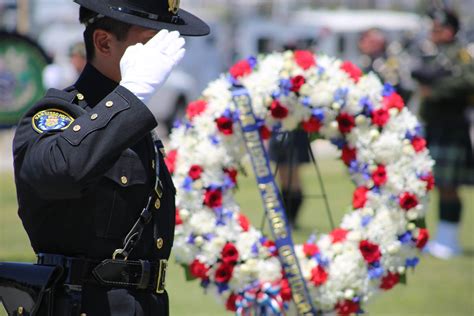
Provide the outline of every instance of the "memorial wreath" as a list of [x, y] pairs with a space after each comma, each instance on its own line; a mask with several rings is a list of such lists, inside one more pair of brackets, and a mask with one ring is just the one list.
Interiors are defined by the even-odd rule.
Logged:
[[[317, 56], [308, 51], [291, 51], [238, 61], [229, 72], [210, 84], [200, 99], [189, 104], [185, 117], [173, 130], [166, 162], [177, 188], [176, 233], [174, 251], [177, 261], [185, 266], [189, 277], [199, 279], [201, 286], [216, 292], [228, 309], [239, 314], [283, 315], [292, 298], [300, 315], [312, 315], [314, 311], [347, 315], [361, 312], [366, 302], [376, 293], [389, 290], [405, 280], [406, 271], [419, 263], [418, 254], [429, 238], [424, 223], [428, 192], [433, 188], [432, 162], [417, 118], [410, 113], [392, 86], [383, 83], [373, 74], [364, 74], [355, 64], [326, 56]], [[301, 129], [332, 142], [341, 151], [341, 156], [356, 187], [350, 209], [337, 228], [326, 234], [313, 235], [302, 245], [291, 245], [291, 232], [282, 215], [279, 194], [273, 187], [274, 180], [264, 184], [268, 159], [260, 144], [262, 139], [268, 139], [273, 133]], [[233, 195], [246, 153], [250, 154], [274, 238], [265, 237], [241, 212]]]

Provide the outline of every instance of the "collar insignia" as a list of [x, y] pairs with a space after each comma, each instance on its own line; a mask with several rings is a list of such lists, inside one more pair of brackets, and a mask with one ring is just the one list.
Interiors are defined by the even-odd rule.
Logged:
[[178, 13], [180, 5], [180, 0], [168, 0], [169, 8], [169, 12], [172, 12], [175, 16]]

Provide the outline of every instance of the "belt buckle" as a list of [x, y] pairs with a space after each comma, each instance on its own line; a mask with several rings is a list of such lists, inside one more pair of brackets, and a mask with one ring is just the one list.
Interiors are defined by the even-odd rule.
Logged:
[[159, 261], [159, 269], [158, 273], [157, 282], [156, 292], [157, 294], [161, 294], [164, 293], [165, 289], [165, 280], [166, 276], [167, 264], [168, 264], [166, 259], [163, 259]]

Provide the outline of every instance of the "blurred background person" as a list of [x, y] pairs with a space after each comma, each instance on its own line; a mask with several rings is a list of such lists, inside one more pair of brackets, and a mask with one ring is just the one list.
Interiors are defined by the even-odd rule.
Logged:
[[413, 76], [419, 83], [419, 88], [422, 99], [421, 103], [420, 114], [425, 124], [427, 142], [432, 156], [436, 162], [434, 170], [436, 183], [439, 193], [439, 221], [436, 235], [433, 241], [429, 243], [427, 249], [429, 253], [438, 258], [448, 259], [461, 253], [461, 247], [458, 239], [462, 212], [462, 202], [459, 195], [459, 186], [465, 184], [474, 184], [474, 161], [471, 141], [469, 135], [469, 124], [466, 114], [474, 92], [474, 66], [472, 57], [462, 44], [458, 41], [456, 36], [460, 27], [459, 19], [454, 12], [447, 10], [436, 10], [430, 16], [432, 20], [431, 39], [433, 44], [422, 58], [422, 65], [417, 69], [413, 71]]
[[83, 43], [74, 43], [70, 48], [67, 58], [62, 58], [59, 56], [55, 56], [54, 62], [46, 67], [43, 72], [43, 84], [46, 89], [52, 88], [61, 89], [65, 88], [73, 84], [77, 79], [87, 63], [85, 47]]
[[404, 54], [400, 43], [396, 41], [388, 43], [387, 36], [381, 29], [375, 28], [370, 28], [362, 33], [358, 42], [358, 47], [361, 54], [359, 58], [359, 64], [364, 73], [374, 72], [383, 82], [389, 83], [395, 87], [397, 91], [407, 103], [412, 93], [407, 86], [410, 80], [408, 63], [404, 66], [400, 60]]

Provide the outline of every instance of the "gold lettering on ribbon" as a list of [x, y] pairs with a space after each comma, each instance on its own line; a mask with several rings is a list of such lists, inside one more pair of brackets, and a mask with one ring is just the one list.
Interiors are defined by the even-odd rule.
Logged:
[[[298, 315], [313, 316], [312, 307], [308, 300], [304, 281], [301, 276], [296, 256], [289, 245], [284, 245], [279, 248], [279, 255], [292, 290], [292, 297], [298, 311]], [[264, 203], [264, 207], [274, 235], [275, 239], [283, 239], [289, 237], [286, 228], [286, 223], [283, 217], [283, 213], [276, 210], [280, 205], [277, 188], [272, 178], [266, 183], [260, 183], [258, 186]], [[244, 131], [243, 134], [247, 148], [253, 162], [256, 175], [260, 178], [271, 176], [271, 172], [268, 166], [267, 161], [258, 130], [254, 131]], [[256, 125], [256, 120], [251, 108], [249, 96], [243, 95], [234, 97], [234, 101], [240, 112], [240, 120], [244, 129], [249, 126]]]

